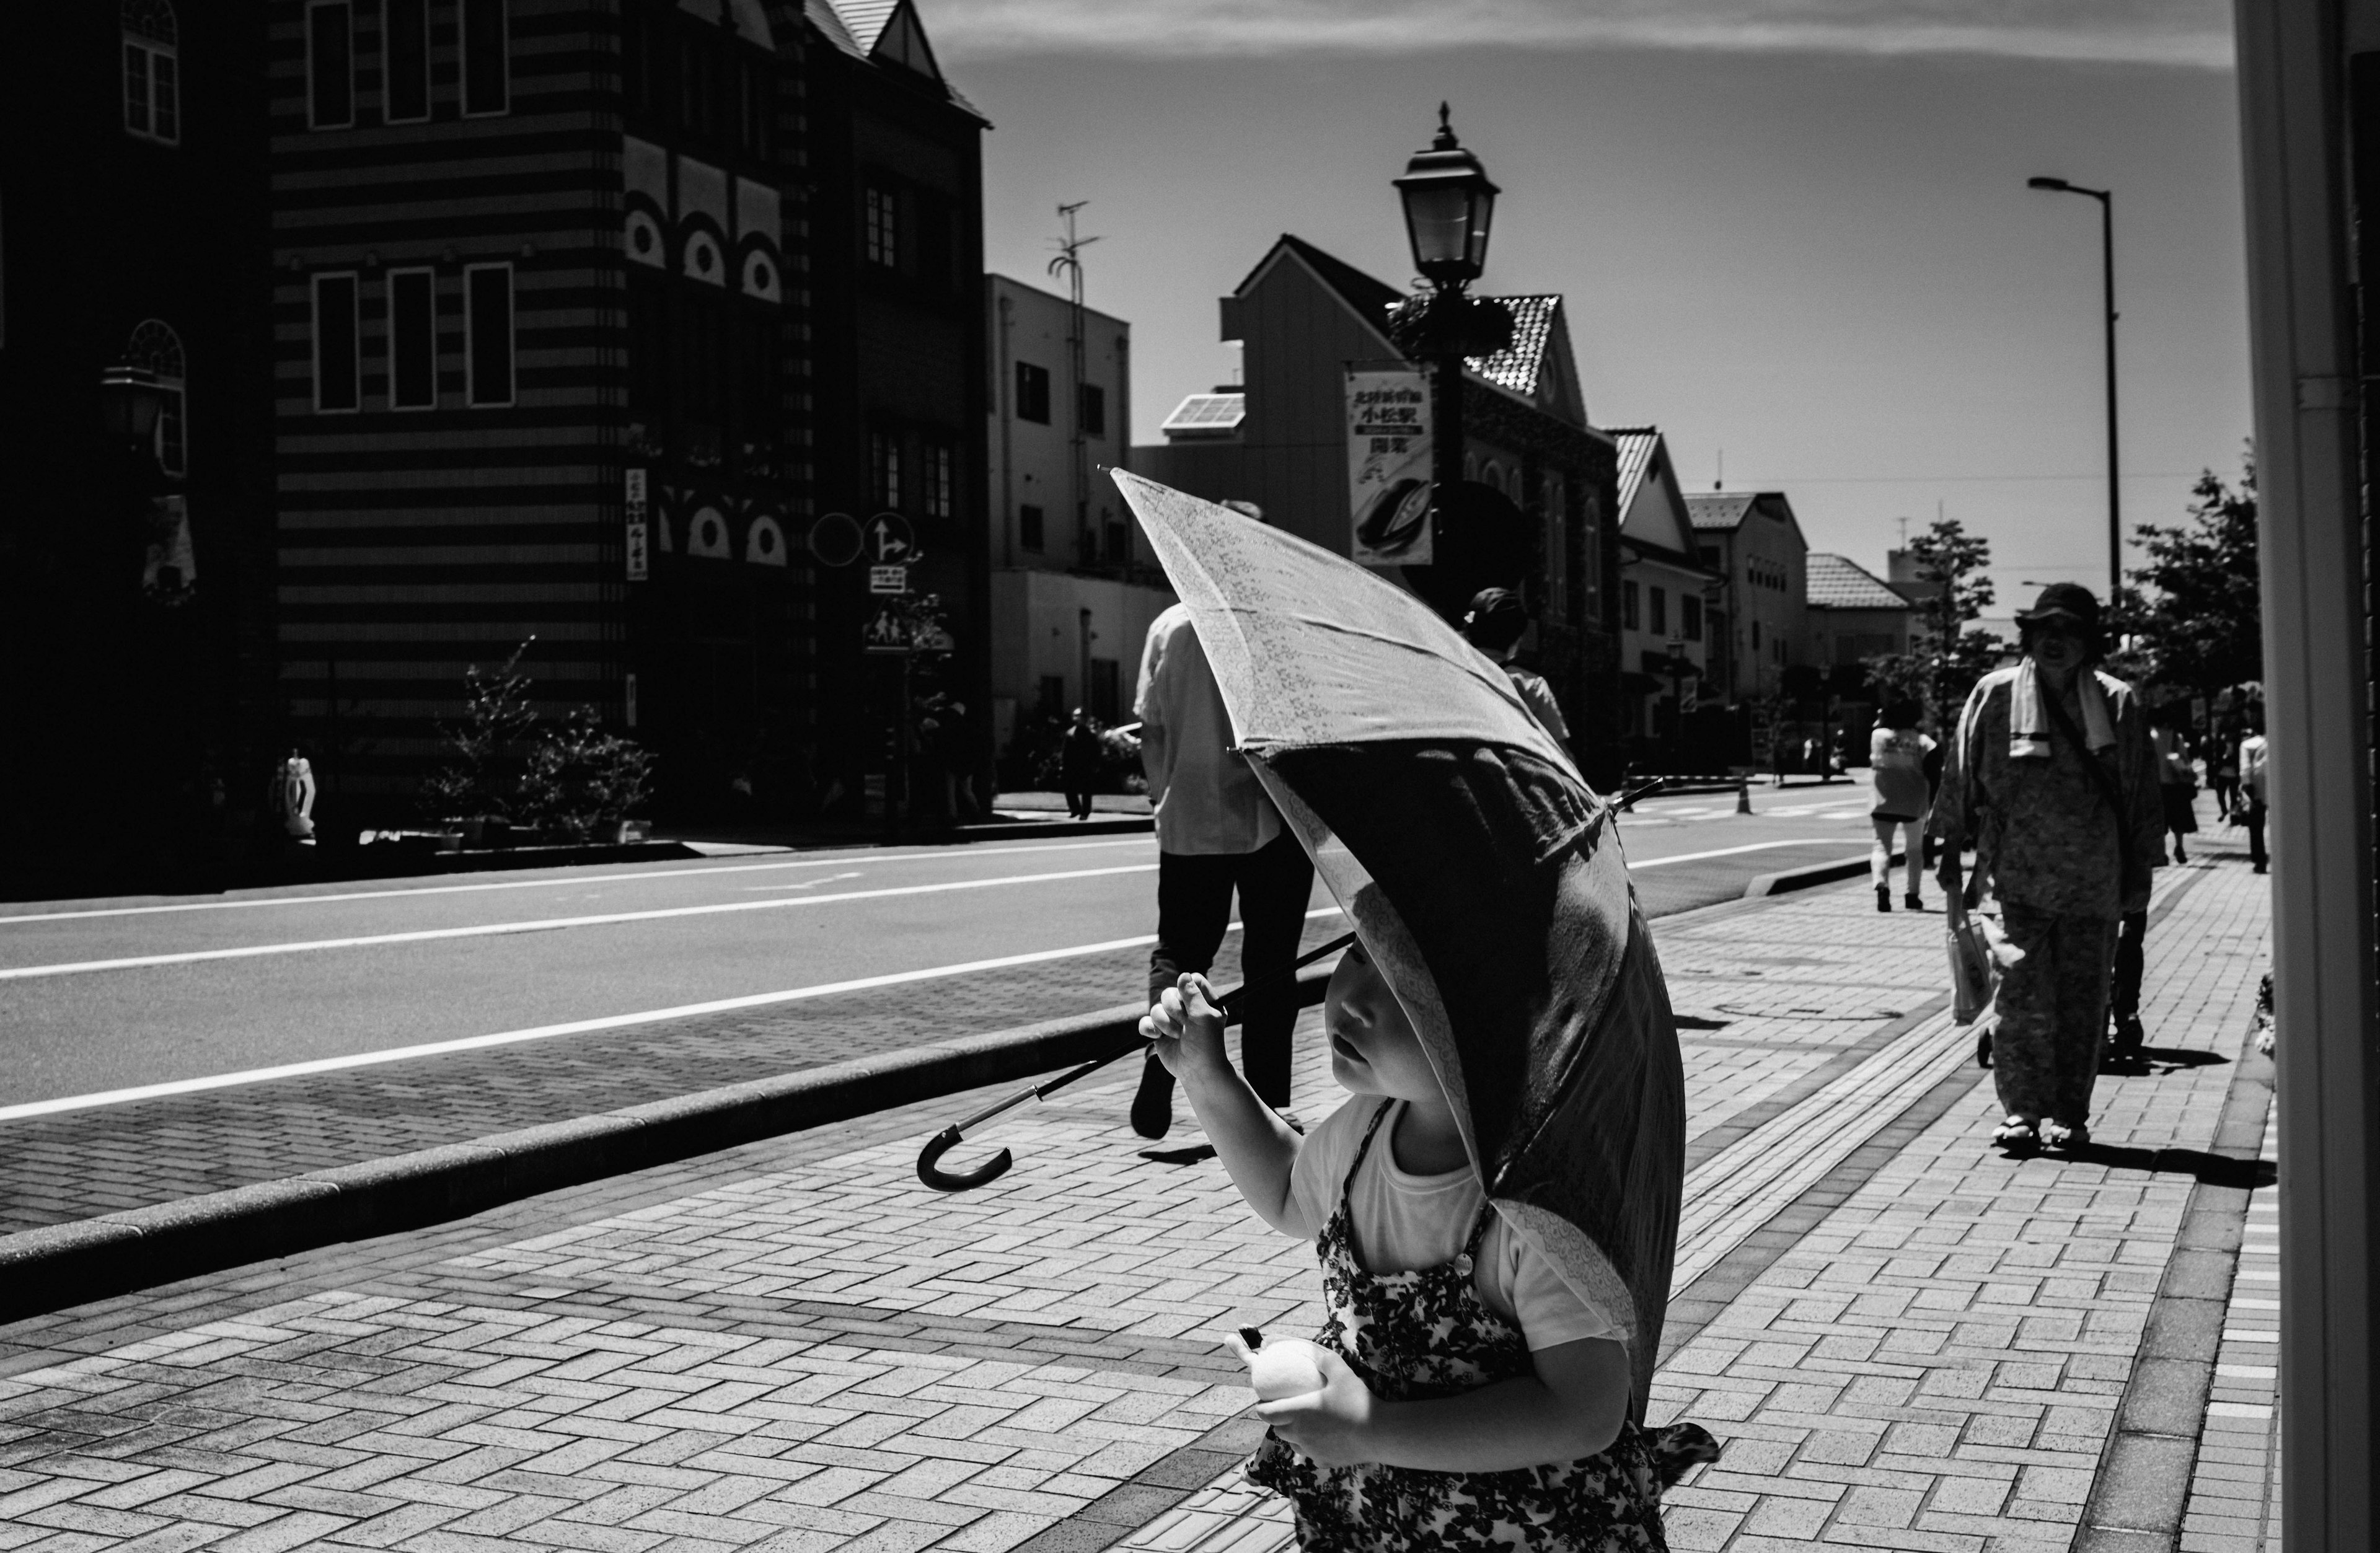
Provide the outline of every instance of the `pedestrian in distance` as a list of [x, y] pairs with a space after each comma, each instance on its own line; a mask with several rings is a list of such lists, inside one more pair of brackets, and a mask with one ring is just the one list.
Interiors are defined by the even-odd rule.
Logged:
[[2208, 784], [2216, 800], [2219, 817], [2227, 825], [2237, 822], [2243, 806], [2240, 796], [2238, 748], [2242, 729], [2235, 725], [2230, 718], [2222, 718], [2215, 725], [2208, 751]]
[[[2080, 585], [2060, 582], [2044, 589], [2033, 609], [2018, 614], [2022, 661], [1982, 678], [1966, 701], [1950, 750], [1934, 819], [1942, 848], [1938, 877], [1953, 914], [1971, 909], [1986, 886], [1998, 900], [2014, 963], [2004, 965], [1993, 1040], [1995, 1083], [2005, 1119], [1995, 1140], [2010, 1151], [2084, 1146], [2107, 1010], [2118, 924], [2127, 913], [2144, 912], [2164, 832], [2155, 757], [2135, 692], [2128, 683], [2095, 670], [2103, 650], [2099, 601]], [[1975, 880], [1962, 879], [1961, 848], [1971, 840], [1976, 849]]]
[[2187, 706], [2171, 702], [2152, 714], [2151, 738], [2157, 756], [2160, 805], [2165, 828], [2172, 836], [2171, 860], [2177, 865], [2188, 863], [2184, 837], [2198, 831], [2193, 805], [2197, 792], [2196, 772], [2187, 732]]
[[2237, 756], [2240, 784], [2241, 821], [2247, 831], [2252, 866], [2256, 874], [2265, 874], [2269, 870], [2265, 831], [2269, 812], [2269, 750], [2263, 726], [2262, 707], [2251, 704], [2243, 714], [2244, 735], [2239, 743]]
[[1549, 684], [1540, 675], [1514, 661], [1529, 622], [1522, 599], [1508, 589], [1488, 587], [1474, 596], [1463, 625], [1465, 638], [1502, 667], [1529, 712], [1562, 749], [1570, 750], [1570, 732]]
[[1918, 701], [1903, 698], [1881, 708], [1870, 742], [1870, 761], [1875, 795], [1871, 817], [1875, 839], [1869, 868], [1878, 912], [1891, 911], [1889, 879], [1892, 850], [1897, 834], [1905, 854], [1906, 905], [1912, 911], [1923, 910], [1921, 884], [1925, 856], [1924, 826], [1931, 803], [1933, 783], [1927, 768], [1937, 758], [1937, 742], [1918, 728], [1924, 710]]
[[1308, 1347], [1318, 1388], [1262, 1401], [1256, 1412], [1271, 1431], [1245, 1469], [1248, 1479], [1290, 1499], [1304, 1549], [1560, 1549], [1566, 1553], [1646, 1553], [1665, 1547], [1659, 1508], [1665, 1438], [1630, 1424], [1630, 1335], [1497, 1214], [1471, 1165], [1456, 1114], [1403, 1008], [1361, 942], [1341, 958], [1323, 1006], [1334, 1078], [1353, 1097], [1304, 1137], [1292, 1129], [1230, 1067], [1220, 1017], [1205, 977], [1188, 974], [1163, 992], [1141, 1025], [1159, 1062], [1178, 1079], [1244, 1199], [1274, 1230], [1317, 1244], [1330, 1313], [1321, 1341]]
[[1092, 724], [1086, 708], [1076, 707], [1061, 743], [1061, 778], [1070, 817], [1077, 820], [1088, 820], [1093, 813], [1092, 790], [1097, 782], [1103, 748], [1099, 733]]
[[[1151, 952], [1148, 987], [1152, 1002], [1187, 974], [1210, 969], [1230, 923], [1234, 892], [1239, 899], [1244, 980], [1253, 986], [1286, 973], [1297, 957], [1313, 883], [1313, 864], [1233, 745], [1233, 729], [1186, 606], [1177, 603], [1160, 613], [1148, 630], [1139, 673], [1135, 713], [1141, 719], [1141, 753], [1160, 846], [1158, 940]], [[1290, 1103], [1291, 1037], [1299, 1009], [1293, 989], [1255, 995], [1243, 1015], [1242, 1066], [1256, 1094], [1276, 1110]], [[1131, 1110], [1132, 1126], [1144, 1137], [1161, 1138], [1171, 1127], [1172, 1075], [1152, 1054], [1147, 1062]]]

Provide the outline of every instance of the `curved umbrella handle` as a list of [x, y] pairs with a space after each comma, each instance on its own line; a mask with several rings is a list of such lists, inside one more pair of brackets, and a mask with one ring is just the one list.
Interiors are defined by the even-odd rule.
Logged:
[[917, 1159], [917, 1171], [921, 1183], [935, 1190], [954, 1193], [987, 1184], [1010, 1170], [1014, 1158], [1005, 1147], [986, 1162], [971, 1171], [944, 1171], [939, 1168], [939, 1161], [947, 1151], [964, 1139], [960, 1128], [955, 1125], [944, 1128], [926, 1143]]

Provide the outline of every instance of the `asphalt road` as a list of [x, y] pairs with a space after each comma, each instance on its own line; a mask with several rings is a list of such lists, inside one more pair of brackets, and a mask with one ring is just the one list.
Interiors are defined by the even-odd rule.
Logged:
[[[0, 908], [0, 1119], [204, 1085], [268, 1079], [293, 1064], [317, 1071], [426, 1047], [419, 1061], [527, 1039], [567, 1039], [577, 1025], [619, 1029], [718, 1008], [828, 994], [860, 1009], [872, 993], [965, 978], [979, 1030], [1049, 1015], [1025, 995], [1040, 965], [1099, 955], [1128, 965], [1154, 928], [1154, 839], [1145, 836], [748, 855], [690, 862], [273, 890], [200, 898], [18, 904]], [[1754, 875], [1858, 855], [1867, 847], [1865, 789], [1840, 785], [1755, 792], [1754, 816], [1735, 815], [1731, 795], [1651, 801], [1624, 819], [1621, 833], [1642, 898], [1654, 916], [1739, 895]], [[1087, 1009], [1130, 998], [1129, 977]], [[1334, 913], [1318, 887], [1313, 903], [1318, 929]]]

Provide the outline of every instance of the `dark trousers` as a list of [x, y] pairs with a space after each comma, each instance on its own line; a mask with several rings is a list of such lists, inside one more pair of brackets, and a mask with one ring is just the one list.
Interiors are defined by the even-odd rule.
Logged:
[[2144, 966], [2144, 938], [2148, 913], [2144, 910], [2122, 915], [2115, 952], [2110, 1001], [2110, 1013], [2118, 1022], [2138, 1015]]
[[[1232, 895], [1237, 890], [1243, 931], [1242, 976], [1250, 985], [1287, 972], [1298, 955], [1313, 880], [1312, 863], [1294, 837], [1285, 831], [1270, 843], [1252, 853], [1212, 855], [1160, 854], [1158, 941], [1150, 956], [1149, 989], [1153, 1002], [1184, 974], [1209, 970], [1230, 921]], [[1291, 1033], [1299, 1012], [1293, 988], [1252, 999], [1240, 1030], [1242, 1071], [1261, 1100], [1279, 1109], [1290, 1099]], [[1171, 1090], [1172, 1078], [1152, 1061], [1143, 1082]]]
[[1093, 812], [1092, 795], [1093, 778], [1088, 772], [1066, 772], [1062, 779], [1063, 791], [1070, 817], [1080, 819], [1087, 819]]
[[2244, 807], [2240, 816], [2248, 836], [2251, 862], [2257, 869], [2262, 870], [2267, 866], [2268, 860], [2265, 844], [2265, 828], [2267, 807], [2264, 802], [2249, 796], [2244, 803]]

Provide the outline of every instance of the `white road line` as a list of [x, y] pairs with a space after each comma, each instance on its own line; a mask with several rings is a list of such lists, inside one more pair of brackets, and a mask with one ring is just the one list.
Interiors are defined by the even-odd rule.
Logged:
[[335, 893], [173, 903], [137, 906], [11, 915], [0, 910], [0, 928], [29, 923], [190, 912], [300, 905], [499, 891], [573, 887], [834, 866], [854, 862], [915, 862], [945, 858], [1008, 856], [1108, 847], [1152, 844], [1149, 837], [1135, 836], [1118, 839], [997, 848], [941, 848], [914, 852], [840, 852], [797, 860], [699, 867], [688, 867], [530, 880], [515, 880]]
[[[838, 993], [882, 988], [1108, 952], [1154, 943], [1154, 933], [1117, 940], [671, 1007], [238, 1072], [0, 1107], [2, 1122], [431, 1056], [807, 1000]], [[1336, 904], [1306, 911], [1307, 919], [1341, 914]], [[1241, 923], [1229, 923], [1227, 932], [1240, 931]]]
[[1790, 840], [1771, 841], [1708, 851], [1651, 858], [1640, 861], [1631, 859], [1628, 865], [1631, 872], [1670, 865], [1785, 847], [1840, 843], [1841, 837], [1813, 837]]
[[717, 903], [699, 905], [275, 943], [81, 962], [0, 968], [0, 981], [322, 951], [526, 933], [682, 917], [808, 907], [832, 904], [1154, 871], [1160, 865], [1151, 863], [889, 888], [765, 901]]

